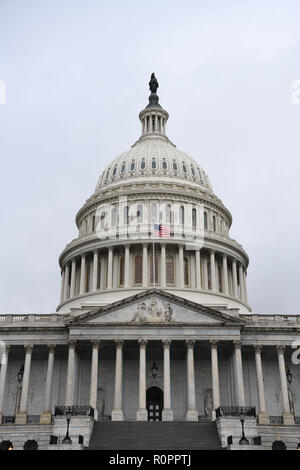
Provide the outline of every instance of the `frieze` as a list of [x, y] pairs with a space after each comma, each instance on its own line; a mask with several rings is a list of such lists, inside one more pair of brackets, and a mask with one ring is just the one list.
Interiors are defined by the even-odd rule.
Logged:
[[148, 302], [146, 301], [139, 303], [136, 311], [132, 320], [133, 323], [140, 322], [150, 322], [154, 323], [159, 322], [171, 322], [173, 319], [173, 312], [170, 303], [163, 304], [163, 307], [159, 307], [156, 298], [152, 297]]

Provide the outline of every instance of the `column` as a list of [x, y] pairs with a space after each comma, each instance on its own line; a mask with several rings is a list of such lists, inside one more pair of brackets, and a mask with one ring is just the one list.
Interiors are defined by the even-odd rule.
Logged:
[[283, 403], [283, 421], [285, 425], [295, 425], [294, 417], [291, 413], [288, 395], [288, 389], [286, 376], [286, 372], [284, 354], [285, 347], [281, 345], [277, 345], [278, 361], [281, 386], [282, 399]]
[[171, 341], [167, 338], [163, 340], [163, 348], [164, 354], [163, 358], [164, 362], [163, 366], [164, 380], [164, 407], [162, 413], [162, 421], [173, 421], [173, 411], [171, 405], [171, 386], [170, 363], [170, 349]]
[[218, 341], [214, 340], [210, 340], [211, 350], [211, 357], [212, 379], [212, 384], [213, 402], [212, 419], [215, 420], [216, 418], [216, 414], [215, 410], [220, 406], [220, 393], [219, 382], [218, 359], [218, 353], [217, 349]]
[[194, 364], [194, 346], [195, 340], [186, 340], [187, 350], [186, 362], [187, 378], [187, 406], [186, 421], [198, 421], [198, 411], [196, 410], [195, 387]]
[[70, 267], [69, 263], [68, 263], [65, 268], [65, 277], [64, 294], [64, 300], [67, 300], [69, 296], [68, 293], [68, 288], [70, 272]]
[[201, 288], [201, 282], [200, 257], [200, 249], [196, 249], [195, 252], [195, 269], [196, 285], [196, 289], [200, 290]]
[[227, 259], [227, 255], [225, 254], [223, 254], [223, 267], [222, 271], [223, 283], [223, 292], [226, 296], [227, 295], [229, 294], [228, 283], [228, 272]]
[[112, 283], [113, 265], [113, 247], [109, 247], [108, 250], [108, 268], [107, 272], [108, 277], [107, 282], [107, 289], [112, 289]]
[[3, 411], [3, 407], [5, 390], [7, 372], [8, 356], [9, 356], [10, 346], [6, 344], [3, 348], [2, 360], [1, 360], [0, 381], [0, 426], [2, 422]]
[[61, 289], [60, 302], [61, 304], [64, 300], [64, 292], [65, 276], [65, 272], [64, 267], [61, 272]]
[[211, 288], [213, 292], [216, 292], [216, 275], [215, 256], [215, 252], [216, 251], [212, 250], [210, 252], [210, 262], [211, 280]]
[[241, 263], [239, 266], [239, 273], [240, 291], [240, 299], [243, 303], [245, 301], [244, 290], [243, 273], [243, 267]]
[[115, 376], [115, 380], [114, 403], [114, 409], [112, 410], [111, 421], [123, 421], [124, 417], [122, 407], [122, 382], [123, 366], [122, 362], [123, 362], [122, 358], [123, 342], [122, 340], [115, 340], [116, 348], [116, 353]]
[[243, 274], [244, 288], [245, 303], [249, 304], [248, 303], [247, 285], [246, 272], [246, 271], [247, 270], [243, 270]]
[[179, 245], [179, 288], [184, 288], [184, 264], [183, 249], [183, 245]]
[[143, 246], [143, 250], [142, 269], [142, 283], [143, 287], [148, 287], [148, 247], [147, 243], [144, 243]]
[[142, 338], [139, 341], [139, 349], [140, 353], [139, 366], [139, 407], [137, 411], [137, 421], [148, 421], [148, 415], [146, 407], [146, 351], [147, 341]]
[[16, 415], [16, 419], [15, 424], [26, 424], [27, 420], [27, 407], [28, 397], [29, 383], [31, 363], [32, 353], [33, 349], [33, 345], [25, 345], [25, 352], [26, 350], [25, 359], [24, 372], [22, 385], [22, 389], [20, 405], [19, 413]]
[[241, 342], [239, 341], [234, 341], [235, 353], [235, 369], [236, 375], [235, 373], [236, 396], [237, 406], [242, 407], [246, 406], [245, 405], [245, 398], [244, 389], [243, 374], [242, 363], [241, 346]]
[[258, 399], [259, 404], [258, 423], [261, 424], [269, 424], [269, 417], [266, 411], [265, 398], [264, 389], [263, 376], [261, 356], [262, 346], [260, 345], [254, 345], [255, 354], [256, 370], [257, 381]]
[[161, 270], [160, 268], [161, 274], [161, 287], [164, 288], [166, 287], [166, 245], [165, 243], [161, 243]]
[[208, 258], [206, 257], [204, 257], [203, 262], [204, 281], [204, 289], [207, 290], [208, 290]]
[[65, 406], [73, 406], [74, 404], [74, 397], [75, 375], [75, 355], [76, 341], [72, 340], [68, 341], [69, 348], [68, 355], [67, 378], [66, 386], [65, 401]]
[[55, 349], [55, 345], [51, 344], [52, 345], [48, 345], [48, 360], [47, 375], [45, 389], [44, 406], [44, 410], [41, 415], [40, 420], [40, 424], [51, 424], [51, 401], [52, 391], [53, 375], [54, 361]]
[[84, 253], [81, 258], [81, 264], [80, 283], [80, 295], [84, 294], [86, 290], [86, 256]]
[[237, 275], [237, 270], [236, 261], [234, 258], [232, 261], [232, 265], [233, 283], [233, 296], [236, 298], [238, 298], [238, 292]]
[[99, 341], [97, 340], [92, 340], [92, 358], [91, 371], [90, 394], [90, 405], [94, 410], [94, 419], [97, 420], [98, 418], [97, 401], [98, 379], [98, 359], [99, 345]]
[[125, 249], [124, 266], [124, 288], [128, 288], [129, 286], [129, 275], [130, 273], [129, 269], [130, 259], [130, 247], [129, 245], [125, 245]]
[[93, 272], [92, 287], [92, 291], [96, 291], [97, 289], [98, 270], [98, 250], [96, 250], [94, 251], [93, 262]]
[[71, 298], [75, 296], [75, 288], [76, 270], [76, 260], [74, 259], [72, 260], [71, 277], [70, 294], [70, 296]]

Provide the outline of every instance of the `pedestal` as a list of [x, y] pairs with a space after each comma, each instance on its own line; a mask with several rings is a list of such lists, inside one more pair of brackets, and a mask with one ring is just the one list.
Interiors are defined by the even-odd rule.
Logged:
[[171, 409], [163, 409], [162, 414], [162, 421], [173, 421], [173, 410]]
[[198, 421], [198, 411], [194, 409], [191, 409], [187, 411], [186, 416], [186, 421]]
[[22, 424], [22, 425], [27, 423], [27, 412], [19, 412], [17, 415], [16, 413], [15, 424]]
[[148, 414], [147, 409], [138, 409], [137, 412], [137, 421], [148, 421]]
[[114, 421], [123, 421], [124, 419], [124, 415], [122, 410], [120, 409], [114, 409], [112, 412], [111, 416], [111, 420]]
[[295, 425], [295, 423], [294, 416], [290, 413], [288, 413], [284, 412], [283, 415], [283, 421], [284, 425]]
[[258, 424], [262, 425], [266, 425], [270, 424], [270, 422], [268, 414], [265, 412], [259, 412], [258, 415]]
[[52, 418], [51, 412], [49, 411], [43, 411], [40, 417], [40, 424], [51, 424]]

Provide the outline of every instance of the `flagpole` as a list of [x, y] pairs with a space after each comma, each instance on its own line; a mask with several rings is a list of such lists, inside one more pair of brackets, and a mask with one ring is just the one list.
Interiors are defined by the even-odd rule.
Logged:
[[155, 289], [155, 245], [153, 240], [153, 286]]

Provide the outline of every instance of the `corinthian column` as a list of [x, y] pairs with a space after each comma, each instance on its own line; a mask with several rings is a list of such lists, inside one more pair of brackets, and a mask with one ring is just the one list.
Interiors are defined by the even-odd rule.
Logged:
[[139, 373], [139, 407], [137, 411], [137, 421], [148, 421], [148, 415], [146, 407], [146, 351], [147, 341], [141, 338], [139, 341], [140, 352]]
[[237, 276], [237, 270], [236, 261], [234, 258], [232, 262], [232, 266], [233, 284], [233, 297], [238, 298], [238, 293]]
[[71, 277], [70, 294], [70, 296], [71, 298], [75, 296], [75, 287], [76, 269], [76, 260], [74, 259], [72, 260]]
[[93, 339], [92, 344], [92, 356], [91, 375], [90, 396], [90, 405], [94, 410], [94, 419], [97, 420], [98, 418], [97, 401], [98, 379], [98, 357], [99, 345], [99, 341]]
[[86, 280], [86, 256], [84, 253], [81, 258], [81, 263], [80, 282], [80, 295], [84, 294], [86, 290], [86, 284], [85, 286]]
[[53, 345], [48, 345], [48, 361], [47, 374], [45, 390], [44, 406], [44, 410], [41, 415], [40, 420], [40, 424], [51, 424], [51, 399], [52, 391], [53, 373], [54, 363], [55, 345], [51, 344]]
[[254, 345], [255, 355], [256, 368], [257, 382], [258, 395], [259, 407], [258, 420], [259, 424], [269, 424], [269, 417], [266, 412], [265, 397], [264, 391], [263, 376], [261, 357], [262, 346], [260, 345]]
[[179, 288], [184, 288], [184, 262], [183, 249], [183, 245], [179, 245]]
[[5, 344], [4, 349], [2, 356], [1, 364], [0, 377], [0, 426], [2, 422], [3, 410], [3, 406], [5, 389], [7, 372], [8, 356], [9, 356], [10, 346]]
[[115, 381], [114, 404], [114, 409], [112, 410], [111, 419], [113, 421], [123, 421], [124, 417], [122, 407], [122, 384], [123, 366], [122, 362], [123, 362], [122, 356], [123, 342], [122, 340], [115, 340], [116, 348], [116, 353], [115, 376]]
[[279, 371], [280, 375], [281, 389], [283, 405], [283, 421], [285, 425], [295, 425], [294, 417], [291, 413], [288, 395], [288, 390], [286, 374], [284, 354], [285, 347], [281, 345], [277, 346], [278, 357]]
[[108, 275], [107, 282], [107, 289], [112, 289], [112, 284], [113, 266], [113, 247], [109, 247], [108, 250], [108, 266], [107, 277]]
[[129, 268], [130, 260], [130, 249], [129, 245], [125, 245], [125, 249], [124, 266], [124, 288], [128, 288], [129, 287], [130, 279], [130, 272]]
[[211, 347], [211, 357], [212, 377], [212, 381], [213, 403], [212, 418], [214, 421], [216, 417], [216, 413], [215, 411], [220, 405], [220, 396], [219, 381], [218, 360], [218, 356], [217, 347], [218, 343], [215, 339], [210, 341]]
[[170, 349], [171, 341], [168, 339], [163, 339], [164, 361], [164, 369], [163, 367], [164, 374], [164, 407], [162, 413], [162, 421], [173, 421], [173, 412], [171, 406], [171, 387], [170, 364]]
[[143, 287], [147, 287], [148, 285], [148, 247], [147, 243], [144, 243], [143, 245], [143, 249], [142, 268], [142, 281]]
[[195, 265], [196, 283], [196, 289], [201, 289], [201, 277], [200, 260], [200, 249], [196, 249], [195, 252]]
[[166, 245], [167, 244], [163, 243], [161, 245], [161, 286], [162, 288], [166, 287]]
[[92, 286], [92, 290], [95, 291], [97, 290], [98, 271], [98, 250], [96, 250], [94, 251], [93, 264], [93, 273]]
[[76, 341], [73, 340], [69, 340], [68, 344], [69, 344], [68, 360], [67, 373], [67, 381], [66, 385], [65, 402], [65, 406], [74, 406], [74, 397], [75, 375], [75, 355]]
[[242, 407], [246, 406], [245, 405], [245, 398], [244, 389], [243, 374], [242, 363], [241, 346], [241, 342], [239, 341], [234, 341], [235, 351], [235, 363], [236, 379], [235, 377], [236, 383], [236, 392], [237, 406]]
[[16, 424], [26, 424], [27, 418], [27, 407], [28, 397], [29, 383], [31, 363], [32, 353], [33, 349], [33, 345], [25, 345], [25, 349], [26, 353], [25, 358], [24, 372], [22, 385], [22, 389], [20, 405], [19, 413], [16, 416]]
[[187, 373], [187, 406], [186, 421], [198, 421], [198, 412], [196, 408], [195, 387], [194, 359], [194, 345], [195, 341], [191, 340], [187, 340], [186, 345], [187, 343], [187, 355], [186, 359], [187, 369], [186, 367]]
[[211, 288], [213, 292], [216, 292], [216, 273], [215, 258], [215, 254], [214, 250], [211, 250], [210, 253], [210, 263], [211, 281]]
[[223, 267], [222, 271], [223, 283], [223, 292], [226, 296], [227, 295], [229, 294], [228, 283], [228, 274], [227, 259], [227, 255], [223, 254]]

